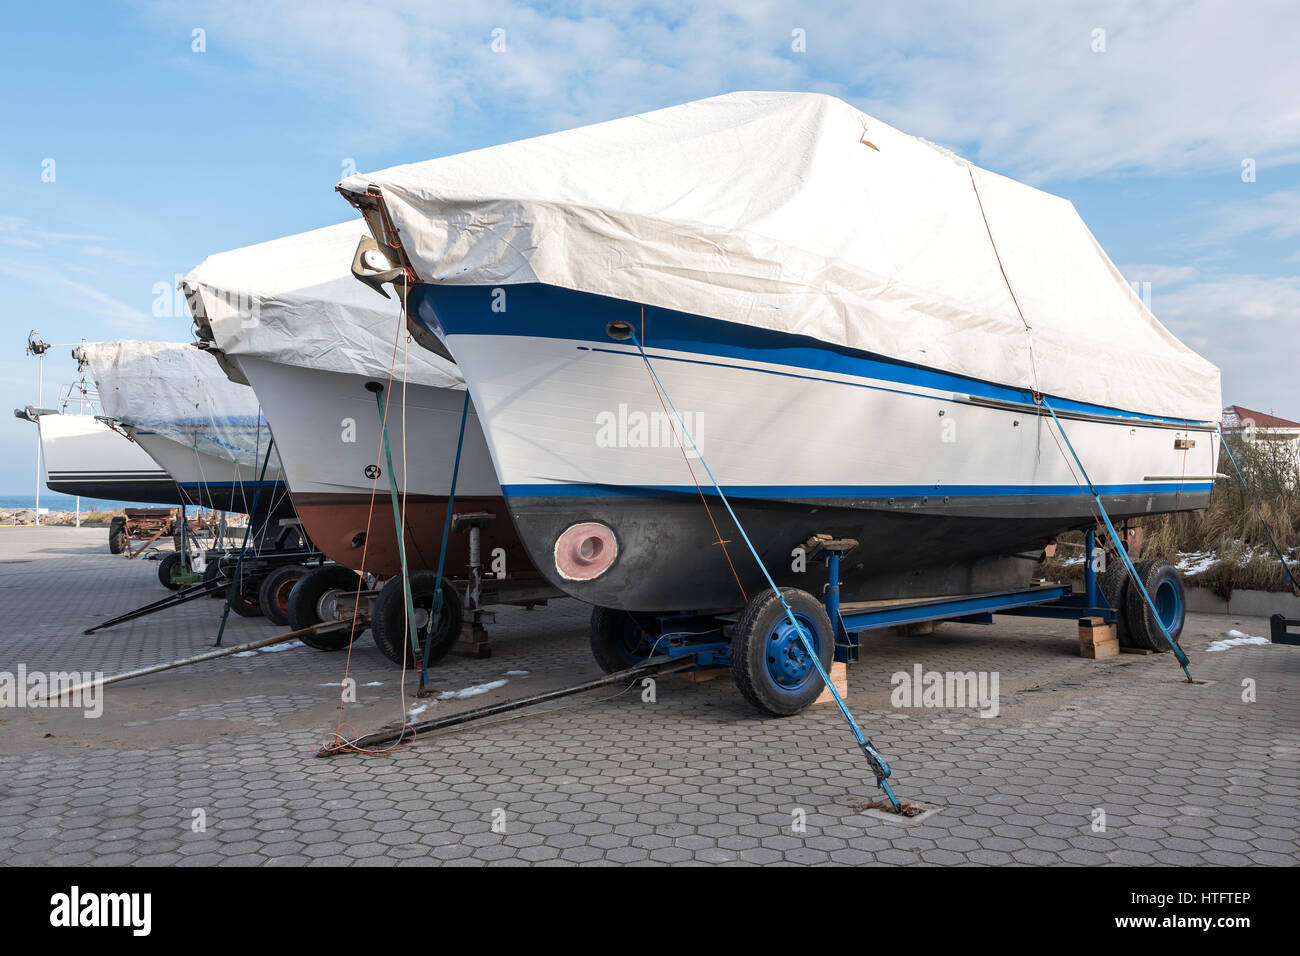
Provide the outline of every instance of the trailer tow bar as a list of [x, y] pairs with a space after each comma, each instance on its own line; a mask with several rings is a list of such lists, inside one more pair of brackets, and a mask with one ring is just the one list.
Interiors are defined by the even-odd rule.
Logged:
[[338, 739], [317, 753], [317, 757], [328, 757], [346, 753], [361, 752], [373, 747], [403, 743], [414, 739], [420, 734], [454, 727], [554, 700], [621, 683], [630, 685], [646, 677], [662, 676], [687, 670], [697, 665], [694, 656], [662, 658], [578, 684], [526, 697], [492, 704], [440, 718], [378, 731], [350, 741]]
[[122, 614], [113, 617], [84, 630], [83, 635], [89, 635], [106, 628], [151, 614], [164, 609], [186, 603], [198, 598], [219, 593], [227, 588], [228, 580], [219, 576], [216, 580], [185, 588], [181, 591]]
[[100, 678], [71, 687], [60, 689], [48, 695], [45, 699], [52, 699], [87, 690], [94, 687], [100, 687], [181, 667], [260, 649], [306, 637], [321, 636], [346, 630], [353, 626], [350, 620], [315, 625], [307, 628], [239, 645], [219, 648], [188, 657], [177, 659]]

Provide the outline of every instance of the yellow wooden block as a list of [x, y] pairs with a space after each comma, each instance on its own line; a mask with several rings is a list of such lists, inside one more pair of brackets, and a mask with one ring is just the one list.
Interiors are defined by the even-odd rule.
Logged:
[[[833, 662], [829, 672], [832, 682], [842, 698], [847, 701], [848, 694], [847, 675], [847, 664], [843, 662]], [[834, 701], [829, 688], [824, 687], [822, 692], [813, 704], [820, 704]]]
[[698, 683], [710, 681], [730, 674], [730, 669], [720, 667], [686, 672], [681, 676], [687, 682]]
[[1102, 619], [1093, 617], [1080, 620], [1079, 625], [1080, 656], [1090, 659], [1101, 659], [1117, 656], [1120, 652], [1115, 625], [1103, 623]]

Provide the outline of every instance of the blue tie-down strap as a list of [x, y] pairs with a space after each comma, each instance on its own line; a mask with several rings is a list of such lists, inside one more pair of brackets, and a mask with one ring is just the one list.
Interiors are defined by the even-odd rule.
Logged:
[[1112, 541], [1116, 543], [1116, 552], [1121, 559], [1132, 581], [1142, 595], [1160, 632], [1173, 651], [1188, 681], [1192, 681], [1189, 669], [1189, 660], [1180, 646], [1169, 633], [1151, 596], [1142, 582], [1125, 548], [1118, 543], [1122, 540], [1116, 531], [1097, 491], [1054, 410], [1044, 397], [1038, 400], [1050, 413], [1075, 462], [1088, 486], [1088, 490], [1095, 502]]
[[879, 786], [886, 796], [895, 812], [904, 813], [904, 808], [886, 781], [891, 772], [888, 765], [866, 738], [834, 683], [822, 664], [807, 632], [797, 619], [785, 598], [766, 568], [699, 448], [645, 352], [634, 330], [630, 330], [630, 339], [637, 348], [659, 391], [666, 401], [681, 432], [690, 441], [692, 449], [703, 467], [766, 581], [781, 602], [788, 620], [797, 632], [804, 651], [822, 678], [836, 705], [866, 757]]

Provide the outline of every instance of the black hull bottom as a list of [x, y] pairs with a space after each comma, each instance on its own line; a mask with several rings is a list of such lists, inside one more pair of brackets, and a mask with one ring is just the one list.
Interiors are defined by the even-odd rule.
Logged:
[[[1087, 498], [1026, 496], [1017, 498], [896, 500], [812, 501], [730, 500], [762, 561], [778, 585], [797, 587], [820, 596], [825, 579], [825, 565], [810, 563], [800, 572], [793, 550], [815, 533], [857, 539], [861, 546], [841, 563], [842, 599], [847, 602], [965, 594], [1026, 587], [1043, 546], [1060, 533], [1094, 524]], [[741, 587], [749, 598], [766, 588], [765, 580], [721, 500], [711, 495], [708, 504], [736, 571], [734, 575], [699, 496], [659, 497], [511, 498], [508, 506], [533, 563], [553, 584], [577, 599], [596, 605], [633, 611], [719, 611], [742, 607]], [[601, 577], [585, 583], [563, 579], [556, 570], [552, 544], [565, 529], [578, 521], [598, 521], [612, 528], [620, 546], [617, 560]], [[1103, 499], [1112, 519], [1207, 507], [1208, 492], [1195, 495], [1125, 495]]]
[[189, 500], [171, 480], [131, 480], [59, 479], [47, 481], [46, 485], [51, 491], [84, 498], [163, 505], [189, 504]]

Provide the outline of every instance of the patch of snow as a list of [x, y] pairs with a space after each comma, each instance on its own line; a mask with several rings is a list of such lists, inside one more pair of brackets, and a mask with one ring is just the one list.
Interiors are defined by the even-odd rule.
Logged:
[[304, 646], [300, 639], [282, 644], [268, 646], [260, 649], [262, 652], [276, 652], [286, 650], [291, 648]]
[[431, 704], [431, 702], [426, 702], [413, 706], [408, 712], [408, 716], [413, 717], [417, 716], [427, 709]]
[[1178, 570], [1184, 574], [1193, 576], [1204, 573], [1218, 560], [1217, 552], [1209, 552], [1179, 553], [1177, 565]]
[[1271, 643], [1270, 639], [1248, 635], [1232, 628], [1223, 634], [1223, 639], [1212, 642], [1207, 648], [1207, 652], [1223, 651], [1235, 646], [1252, 645], [1266, 645]]
[[458, 699], [463, 699], [484, 694], [501, 687], [509, 682], [504, 679], [471, 686], [457, 691], [445, 691], [438, 696], [437, 700]]
[[521, 676], [528, 675], [530, 672], [526, 670], [510, 670], [506, 672], [506, 677], [513, 676]]

